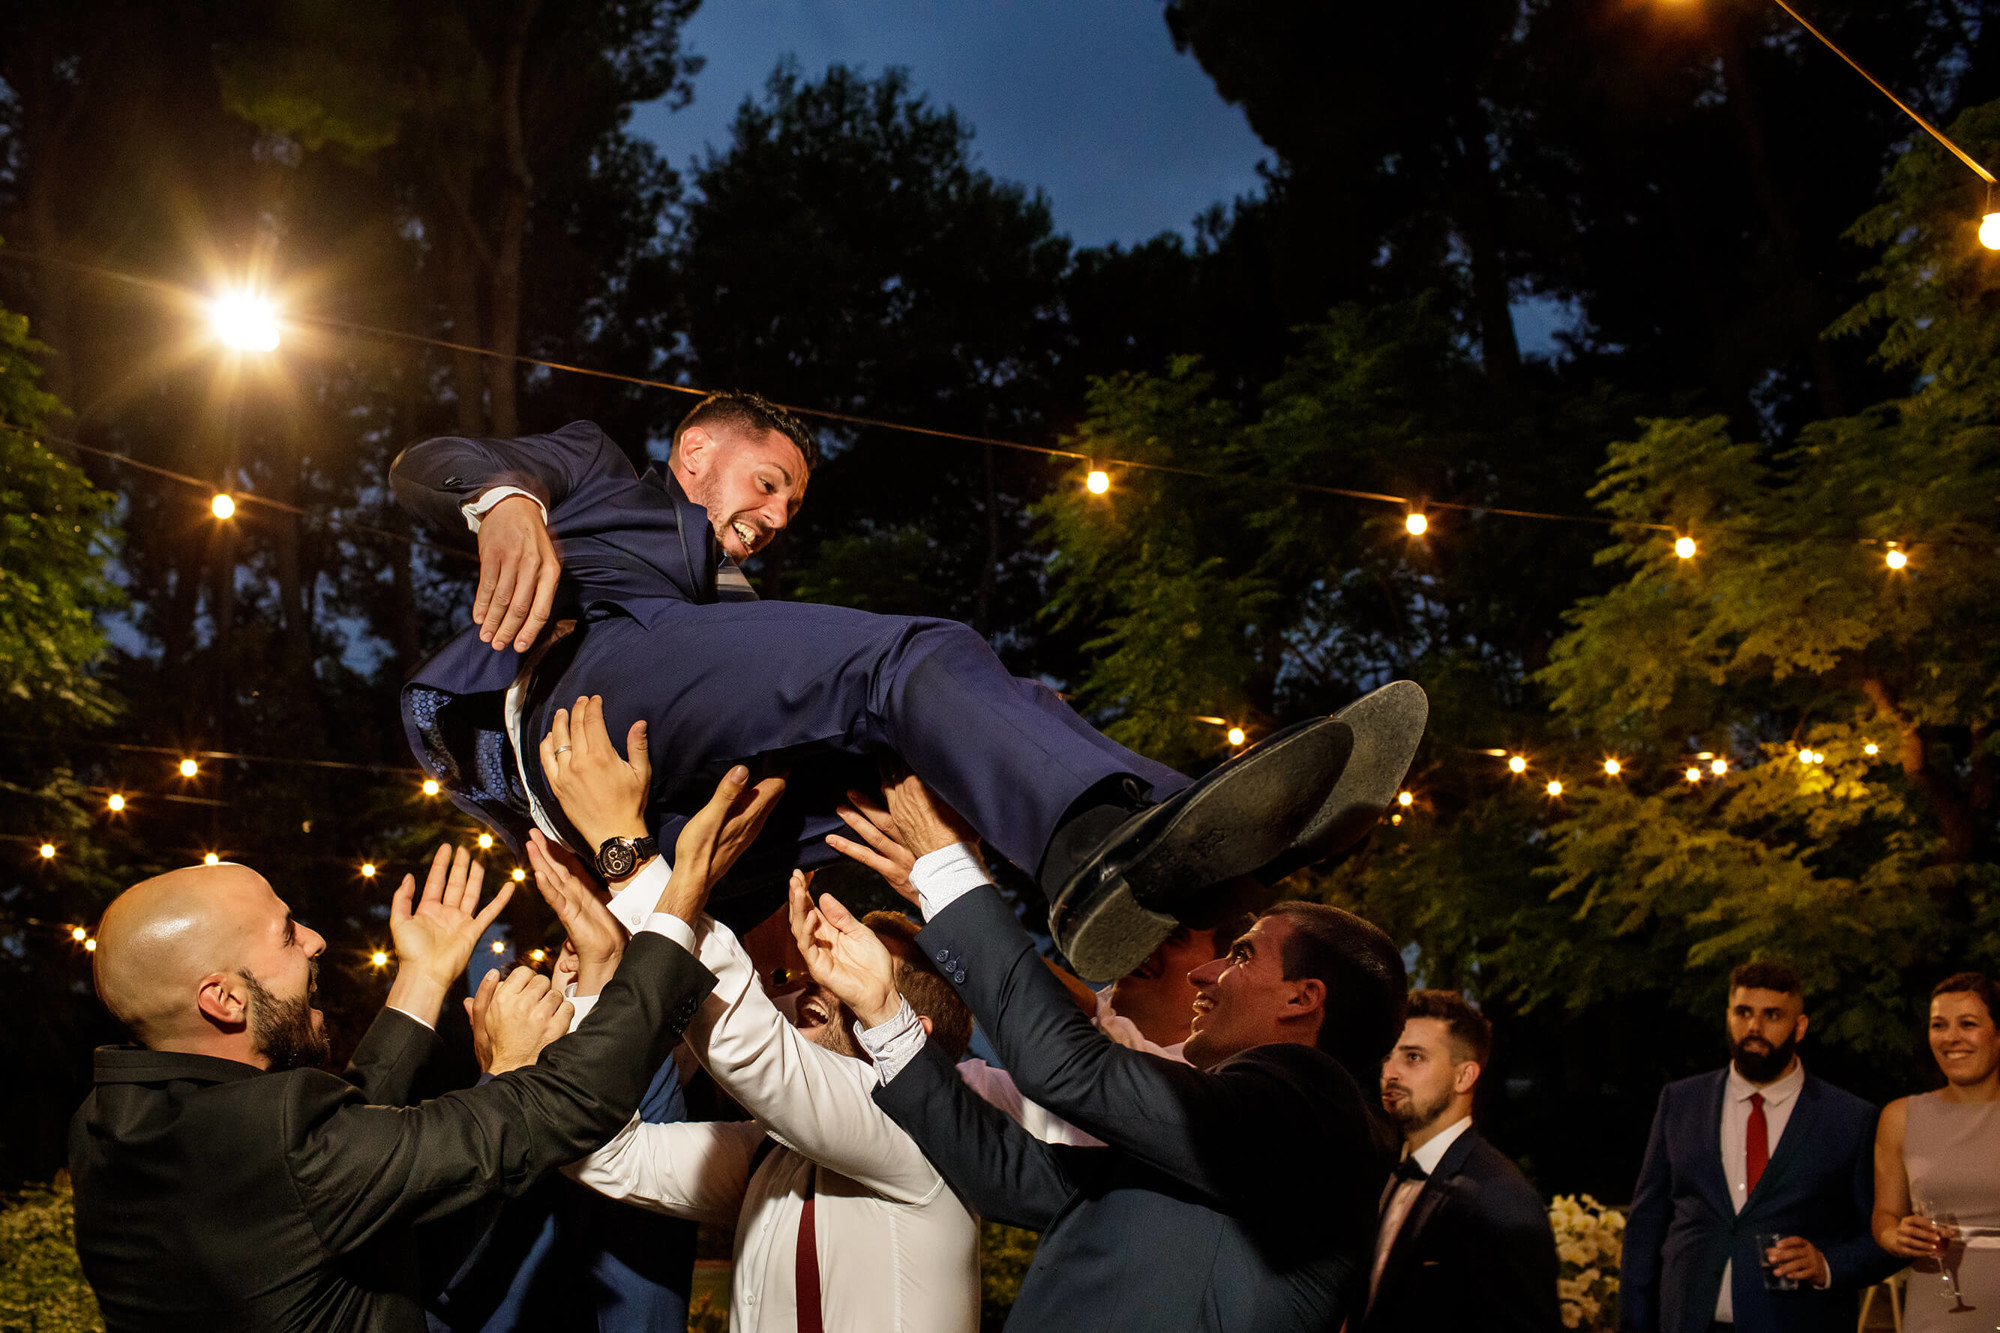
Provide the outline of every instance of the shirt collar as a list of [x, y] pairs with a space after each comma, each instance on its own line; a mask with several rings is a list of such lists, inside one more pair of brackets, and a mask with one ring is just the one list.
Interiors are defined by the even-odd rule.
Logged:
[[1791, 1071], [1772, 1083], [1760, 1087], [1744, 1078], [1732, 1062], [1728, 1068], [1725, 1095], [1727, 1100], [1746, 1101], [1752, 1093], [1761, 1093], [1766, 1106], [1783, 1105], [1797, 1095], [1803, 1086], [1804, 1074], [1803, 1061], [1794, 1061]]
[[1472, 1117], [1468, 1114], [1426, 1142], [1422, 1147], [1406, 1155], [1414, 1158], [1427, 1174], [1434, 1174], [1442, 1158], [1449, 1149], [1472, 1125]]

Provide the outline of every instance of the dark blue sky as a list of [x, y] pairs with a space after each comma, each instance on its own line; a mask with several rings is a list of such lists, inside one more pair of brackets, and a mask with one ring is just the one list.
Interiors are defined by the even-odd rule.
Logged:
[[729, 122], [745, 96], [758, 92], [781, 57], [793, 54], [809, 78], [837, 61], [876, 72], [889, 65], [907, 66], [915, 88], [958, 111], [977, 133], [973, 145], [980, 165], [994, 175], [1046, 191], [1057, 228], [1084, 245], [1141, 240], [1165, 230], [1184, 230], [1209, 205], [1259, 188], [1255, 165], [1267, 154], [1238, 109], [1225, 105], [1194, 58], [1175, 51], [1156, 0], [710, 0], [684, 29], [690, 49], [707, 58], [690, 107], [672, 114], [657, 104], [639, 109], [632, 128], [655, 141], [675, 166], [683, 166], [706, 145], [724, 146]]

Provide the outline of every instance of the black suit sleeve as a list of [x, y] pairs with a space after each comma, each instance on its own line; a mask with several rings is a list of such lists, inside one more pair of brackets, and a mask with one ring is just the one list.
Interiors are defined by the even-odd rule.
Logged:
[[1466, 1237], [1476, 1276], [1473, 1286], [1482, 1313], [1484, 1326], [1505, 1333], [1554, 1333], [1562, 1327], [1558, 1297], [1559, 1264], [1549, 1218], [1534, 1195], [1515, 1196], [1513, 1191], [1492, 1188], [1481, 1182], [1470, 1182], [1473, 1194], [1466, 1202], [1480, 1214], [1477, 1232]]
[[425, 1063], [441, 1049], [442, 1044], [435, 1030], [397, 1010], [385, 1007], [378, 1015], [358, 1045], [343, 1076], [371, 1105], [405, 1107], [414, 1100], [413, 1089]]
[[[1210, 1073], [1119, 1045], [1098, 1033], [1047, 969], [1010, 908], [991, 885], [966, 893], [939, 914], [921, 936], [927, 950], [957, 956], [964, 971], [952, 970], [953, 982], [1024, 1095], [1081, 1128], [1218, 1201], [1243, 1200], [1247, 1189], [1290, 1190], [1268, 1170], [1270, 1144], [1340, 1143], [1351, 1135], [1329, 1104], [1318, 1066], [1331, 1063], [1308, 1047], [1265, 1046]], [[1353, 1135], [1357, 1170], [1374, 1170], [1364, 1137]]]
[[602, 487], [631, 483], [636, 475], [630, 462], [593, 422], [575, 422], [551, 433], [510, 439], [435, 438], [407, 448], [392, 464], [390, 475], [395, 496], [402, 506], [441, 532], [464, 532], [466, 524], [460, 507], [499, 486], [516, 486], [536, 497], [548, 509], [552, 531], [565, 507], [588, 505]]
[[292, 1179], [321, 1243], [333, 1254], [349, 1252], [397, 1226], [429, 1221], [494, 1193], [517, 1194], [546, 1170], [594, 1151], [629, 1121], [659, 1064], [665, 1058], [716, 979], [679, 945], [657, 934], [642, 933], [632, 941], [616, 975], [579, 1029], [546, 1047], [537, 1063], [407, 1110], [365, 1105], [352, 1092], [328, 1094], [332, 1080], [297, 1081], [281, 1111]]
[[1671, 1208], [1671, 1166], [1666, 1140], [1669, 1117], [1669, 1089], [1663, 1089], [1652, 1125], [1624, 1234], [1621, 1260], [1619, 1305], [1621, 1328], [1643, 1332], [1658, 1329], [1660, 1259]]
[[935, 1044], [927, 1043], [913, 1061], [873, 1094], [878, 1105], [910, 1135], [969, 1209], [990, 1220], [1038, 1231], [1047, 1229], [1073, 1190], [1060, 1164], [1060, 1150], [1042, 1142], [966, 1086], [955, 1067]]

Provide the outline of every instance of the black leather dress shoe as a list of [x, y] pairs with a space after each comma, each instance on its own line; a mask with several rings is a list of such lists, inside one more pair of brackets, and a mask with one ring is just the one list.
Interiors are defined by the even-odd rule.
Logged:
[[1067, 879], [1052, 901], [1050, 924], [1054, 939], [1081, 977], [1101, 982], [1123, 976], [1143, 961], [1177, 927], [1178, 915], [1212, 885], [1255, 872], [1296, 847], [1333, 800], [1354, 743], [1347, 723], [1320, 717], [1280, 731], [1230, 760], [1189, 787], [1125, 820]]
[[1379, 688], [1332, 715], [1332, 720], [1346, 724], [1353, 734], [1353, 749], [1331, 793], [1288, 850], [1258, 872], [1259, 878], [1272, 885], [1295, 870], [1332, 857], [1354, 845], [1373, 830], [1401, 788], [1422, 737], [1428, 717], [1428, 697], [1416, 683], [1404, 679]]

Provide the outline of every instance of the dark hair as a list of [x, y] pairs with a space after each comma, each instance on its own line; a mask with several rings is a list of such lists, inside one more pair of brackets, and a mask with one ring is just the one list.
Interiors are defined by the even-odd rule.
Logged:
[[1490, 1060], [1492, 1045], [1492, 1023], [1457, 990], [1416, 989], [1409, 993], [1406, 1009], [1406, 1019], [1426, 1018], [1444, 1022], [1458, 1056], [1485, 1066]]
[[[891, 911], [869, 912], [862, 921], [892, 946], [891, 952], [896, 961], [895, 974], [897, 986], [916, 1013], [931, 1020], [932, 1028], [928, 1041], [937, 1044], [954, 1062], [962, 1058], [969, 1046], [973, 1025], [972, 1014], [949, 983], [936, 971], [916, 941], [918, 928], [906, 915]], [[906, 949], [894, 949], [893, 943], [901, 943]]]
[[1339, 1061], [1358, 1082], [1371, 1086], [1381, 1062], [1397, 1041], [1403, 1026], [1407, 980], [1403, 962], [1391, 939], [1379, 928], [1352, 913], [1320, 903], [1291, 900], [1273, 905], [1263, 916], [1286, 918], [1292, 925], [1281, 951], [1285, 979], [1318, 978], [1326, 988], [1326, 998], [1316, 1045]]
[[1246, 910], [1232, 913], [1224, 917], [1213, 926], [1213, 941], [1216, 958], [1226, 957], [1238, 939], [1248, 932], [1256, 918], [1254, 913]]
[[1797, 973], [1788, 965], [1773, 961], [1752, 961], [1738, 966], [1732, 970], [1729, 980], [1730, 990], [1743, 989], [1762, 989], [1792, 995], [1802, 995], [1802, 987]]
[[697, 425], [708, 427], [728, 425], [759, 432], [775, 431], [784, 435], [799, 448], [808, 473], [819, 463], [819, 449], [813, 432], [791, 412], [768, 401], [758, 394], [731, 390], [712, 393], [704, 397], [680, 420], [673, 433], [673, 450], [677, 450], [682, 436], [690, 428]]
[[1964, 971], [1949, 976], [1935, 986], [1931, 993], [1932, 1000], [1944, 994], [1969, 993], [1977, 995], [1985, 1005], [1990, 1019], [2000, 1024], [2000, 987], [1980, 972]]

